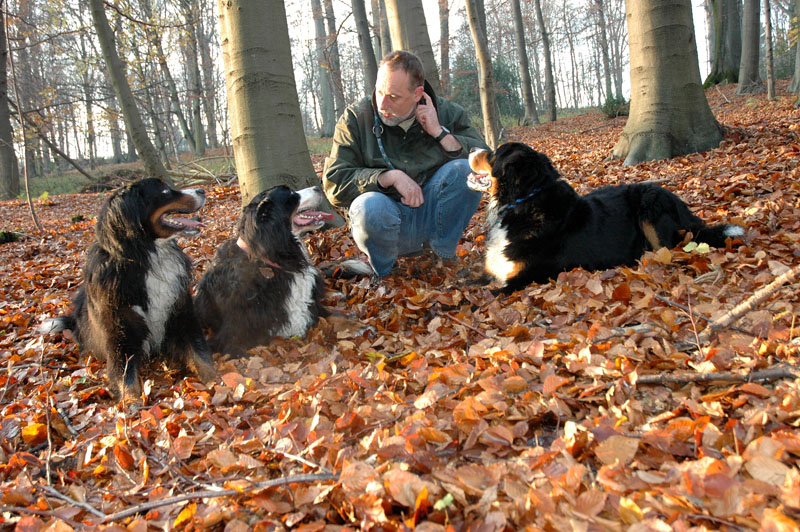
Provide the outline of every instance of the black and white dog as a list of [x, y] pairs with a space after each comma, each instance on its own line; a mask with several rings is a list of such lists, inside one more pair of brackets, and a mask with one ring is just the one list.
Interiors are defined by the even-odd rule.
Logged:
[[157, 178], [147, 178], [114, 191], [104, 204], [98, 217], [94, 243], [89, 247], [84, 268], [84, 281], [74, 297], [72, 313], [45, 321], [40, 327], [42, 334], [71, 330], [82, 349], [105, 357], [111, 389], [115, 395], [135, 400], [141, 396], [140, 369], [149, 359], [166, 359], [191, 368], [206, 382], [216, 376], [210, 351], [197, 321], [190, 292], [191, 263], [173, 237], [185, 233], [197, 233], [202, 223], [175, 215], [195, 212], [205, 204], [205, 194], [202, 189], [174, 190]]
[[578, 266], [590, 271], [634, 264], [646, 250], [677, 246], [690, 231], [695, 240], [717, 247], [725, 247], [726, 240], [744, 236], [743, 227], [724, 223], [710, 226], [691, 212], [685, 203], [672, 192], [655, 184], [643, 183], [601, 187], [581, 197], [560, 175], [547, 156], [524, 144], [513, 142], [501, 145], [494, 151], [479, 150], [470, 153], [469, 162], [474, 173], [468, 177], [468, 186], [487, 192], [490, 198], [487, 220], [488, 230], [484, 268], [487, 276], [501, 284], [504, 292], [512, 292], [532, 282], [543, 283]]
[[305, 336], [308, 329], [317, 323], [319, 317], [330, 314], [321, 302], [324, 292], [323, 276], [311, 262], [305, 246], [298, 238], [302, 233], [322, 227], [333, 215], [315, 210], [324, 196], [318, 186], [296, 191], [281, 185], [259, 193], [243, 210], [238, 223], [237, 238], [228, 240], [220, 247], [198, 286], [194, 304], [202, 327], [210, 331], [209, 343], [214, 351], [240, 356], [251, 347], [265, 344], [273, 337]]

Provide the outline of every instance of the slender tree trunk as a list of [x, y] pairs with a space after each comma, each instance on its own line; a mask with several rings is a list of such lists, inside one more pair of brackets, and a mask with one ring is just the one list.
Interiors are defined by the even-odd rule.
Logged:
[[320, 107], [321, 121], [320, 136], [325, 137], [332, 137], [334, 132], [335, 123], [337, 119], [334, 106], [333, 92], [330, 81], [328, 57], [325, 51], [327, 36], [324, 23], [322, 7], [320, 0], [311, 0], [313, 18], [315, 23], [316, 34], [315, 45], [317, 59], [318, 69]]
[[705, 81], [703, 86], [707, 87], [725, 81], [734, 84], [738, 79], [742, 45], [741, 34], [741, 18], [738, 8], [739, 4], [738, 0], [711, 0], [711, 4], [713, 27], [713, 62], [711, 71]]
[[352, 0], [352, 7], [353, 15], [356, 25], [358, 37], [363, 63], [362, 69], [364, 77], [366, 94], [371, 94], [374, 88], [375, 82], [377, 75], [377, 62], [372, 48], [369, 30], [369, 26], [366, 14], [364, 0]]
[[486, 13], [482, 13], [483, 3], [479, 0], [467, 0], [465, 2], [468, 20], [475, 48], [479, 74], [480, 99], [484, 124], [484, 137], [487, 144], [492, 148], [497, 146], [500, 139], [501, 129], [494, 88], [493, 71], [484, 22]]
[[597, 16], [599, 33], [600, 49], [602, 56], [602, 60], [605, 85], [605, 98], [608, 100], [612, 99], [611, 76], [611, 70], [609, 56], [609, 49], [607, 35], [607, 30], [605, 12], [603, 0], [594, 0]]
[[[795, 54], [794, 73], [787, 90], [791, 93], [795, 94], [800, 93], [800, 40], [795, 42]], [[795, 0], [795, 22], [794, 27], [795, 35], [800, 34], [800, 0]], [[796, 101], [800, 102], [800, 98]]]
[[[202, 100], [203, 108], [206, 118], [206, 130], [209, 148], [216, 148], [220, 145], [217, 137], [216, 82], [215, 69], [211, 51], [211, 42], [213, 38], [213, 32], [207, 30], [208, 22], [204, 15], [200, 15], [197, 32], [203, 80], [202, 85]], [[213, 8], [211, 3], [204, 0], [200, 12], [204, 14]]]
[[438, 0], [439, 11], [440, 33], [440, 80], [442, 87], [443, 95], [450, 95], [450, 43], [449, 20], [450, 9], [449, 6], [449, 0]]
[[13, 199], [19, 196], [20, 190], [19, 168], [13, 142], [13, 129], [11, 123], [11, 114], [9, 106], [8, 81], [7, 67], [9, 50], [8, 51], [5, 19], [6, 5], [5, 0], [0, 0], [0, 140], [0, 199]]
[[547, 110], [547, 117], [549, 121], [555, 121], [557, 117], [556, 102], [556, 90], [553, 72], [552, 57], [549, 35], [544, 20], [541, 4], [541, 0], [534, 0], [534, 6], [539, 27], [542, 36], [545, 76], [545, 103]]
[[103, 0], [89, 0], [95, 28], [100, 45], [108, 71], [124, 116], [127, 127], [131, 134], [133, 142], [143, 162], [145, 170], [149, 175], [157, 177], [172, 185], [172, 181], [149, 138], [126, 77], [124, 66], [117, 53], [113, 35], [105, 13]]
[[742, 22], [742, 52], [739, 73], [738, 85], [736, 94], [753, 94], [763, 92], [764, 88], [759, 75], [759, 43], [760, 39], [759, 0], [744, 0]]
[[426, 23], [422, 0], [385, 0], [393, 49], [401, 49], [410, 51], [418, 56], [422, 61], [425, 71], [425, 77], [437, 94], [441, 94], [442, 90], [439, 75], [431, 45]]
[[[246, 0], [218, 0], [220, 30], [233, 149], [243, 205], [247, 205], [256, 194], [274, 185], [284, 184], [296, 189], [321, 183], [311, 161], [302, 124], [302, 120], [293, 71], [289, 33], [283, 0], [264, 0], [257, 2]], [[344, 221], [339, 217], [337, 221], [340, 225]]]
[[394, 48], [392, 41], [391, 32], [389, 24], [389, 16], [388, 14], [385, 0], [378, 0], [380, 8], [380, 31], [382, 51], [379, 58], [382, 58], [390, 53]]
[[701, 84], [693, 27], [691, 0], [627, 0], [627, 15], [630, 44], [631, 97], [630, 117], [612, 154], [615, 158], [624, 159], [624, 165], [634, 165], [643, 161], [667, 158], [693, 152], [704, 151], [718, 147], [723, 135], [722, 129], [712, 114]]
[[520, 3], [520, 0], [512, 0], [512, 8], [517, 46], [520, 74], [525, 110], [525, 114], [522, 123], [523, 126], [529, 126], [533, 124], [538, 124], [539, 120], [535, 102], [533, 96], [524, 27]]
[[771, 8], [769, 0], [763, 0], [763, 7], [765, 19], [765, 42], [767, 86], [767, 95], [769, 100], [774, 100], [776, 96], [775, 89], [775, 81], [773, 55], [773, 43], [771, 17]]
[[328, 35], [326, 48], [328, 59], [330, 82], [334, 98], [335, 116], [337, 119], [344, 111], [345, 105], [338, 42], [338, 31], [336, 24], [332, 0], [323, 0], [323, 4]]
[[377, 0], [370, 0], [372, 25], [372, 43], [374, 55], [376, 58], [376, 64], [383, 57], [381, 38], [381, 13], [380, 2]]
[[184, 49], [186, 61], [185, 65], [188, 83], [189, 103], [193, 125], [192, 129], [195, 141], [194, 146], [194, 154], [201, 156], [205, 154], [205, 139], [204, 126], [202, 121], [201, 104], [203, 97], [199, 62], [198, 57], [197, 20], [200, 15], [197, 0], [182, 0], [182, 6], [186, 23], [184, 31]]

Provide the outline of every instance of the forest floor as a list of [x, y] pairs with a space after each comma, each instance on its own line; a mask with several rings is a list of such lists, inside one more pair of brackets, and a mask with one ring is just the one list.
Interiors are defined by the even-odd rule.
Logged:
[[[436, 531], [591, 530], [797, 530], [800, 509], [800, 380], [792, 371], [800, 366], [800, 300], [797, 281], [789, 282], [709, 337], [705, 327], [800, 262], [800, 115], [781, 84], [777, 100], [733, 94], [734, 86], [708, 90], [709, 102], [727, 134], [717, 150], [627, 167], [607, 159], [626, 121], [592, 113], [509, 133], [546, 154], [581, 193], [601, 185], [656, 180], [677, 193], [706, 221], [740, 223], [748, 231], [740, 248], [705, 250], [688, 247], [647, 253], [637, 265], [590, 273], [578, 269], [507, 296], [494, 297], [488, 289], [465, 283], [481, 271], [485, 206], [481, 206], [460, 245], [458, 264], [443, 265], [427, 256], [399, 261], [401, 272], [374, 286], [369, 279], [328, 280], [328, 305], [374, 330], [350, 330], [325, 319], [304, 338], [277, 339], [237, 360], [215, 355], [220, 379], [207, 385], [160, 367], [148, 368], [144, 404], [137, 408], [112, 402], [103, 379], [104, 364], [61, 336], [38, 337], [34, 328], [42, 317], [64, 313], [81, 278], [80, 268], [104, 194], [59, 195], [35, 206], [45, 232], [36, 232], [23, 201], [0, 203], [3, 229], [24, 232], [22, 240], [0, 245], [0, 441], [0, 528], [27, 531], [85, 529], [279, 530], [326, 531], [359, 529]], [[237, 187], [208, 187], [204, 234], [180, 241], [201, 275], [220, 244], [232, 236], [240, 203]], [[345, 228], [312, 235], [307, 244], [317, 262], [357, 253]]]

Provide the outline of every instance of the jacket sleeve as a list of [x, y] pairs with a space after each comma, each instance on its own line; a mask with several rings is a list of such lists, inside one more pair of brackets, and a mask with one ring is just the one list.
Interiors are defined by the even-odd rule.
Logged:
[[459, 142], [462, 146], [462, 151], [458, 152], [445, 152], [453, 158], [463, 157], [469, 154], [470, 150], [475, 147], [483, 149], [489, 149], [478, 130], [471, 124], [468, 113], [459, 105], [448, 101], [448, 114], [452, 114], [452, 119], [447, 121], [453, 125], [448, 127], [453, 135]]
[[385, 188], [380, 186], [378, 182], [378, 176], [387, 170], [386, 168], [371, 168], [365, 166], [364, 157], [361, 147], [371, 140], [362, 138], [365, 134], [363, 128], [359, 127], [357, 114], [355, 108], [348, 108], [340, 118], [335, 129], [330, 156], [326, 158], [323, 173], [323, 186], [326, 196], [335, 207], [348, 208], [353, 200], [360, 194], [370, 191], [376, 191], [387, 192]]

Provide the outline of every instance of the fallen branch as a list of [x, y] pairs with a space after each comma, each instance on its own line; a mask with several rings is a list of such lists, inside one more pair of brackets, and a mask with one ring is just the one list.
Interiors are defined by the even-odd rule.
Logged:
[[750, 297], [708, 325], [700, 334], [698, 339], [700, 344], [706, 344], [715, 332], [731, 324], [753, 309], [776, 292], [785, 284], [790, 283], [795, 281], [800, 273], [800, 263], [779, 276], [772, 282], [758, 290]]
[[637, 385], [642, 384], [650, 385], [655, 384], [661, 385], [672, 384], [685, 384], [718, 381], [729, 382], [759, 382], [772, 381], [786, 378], [793, 379], [800, 378], [800, 368], [787, 365], [763, 370], [745, 373], [725, 372], [690, 373], [675, 375], [666, 374], [648, 375], [639, 376], [636, 381]]
[[338, 480], [338, 476], [331, 474], [305, 474], [285, 477], [267, 481], [254, 483], [250, 486], [237, 489], [217, 489], [200, 491], [136, 505], [112, 514], [105, 514], [87, 505], [79, 504], [62, 494], [55, 495], [52, 489], [45, 486], [41, 487], [60, 499], [71, 501], [70, 504], [74, 504], [86, 510], [93, 515], [101, 519], [100, 523], [109, 523], [160, 507], [175, 504], [189, 500], [205, 498], [215, 498], [239, 495], [252, 491], [295, 483], [315, 482], [320, 481]]

